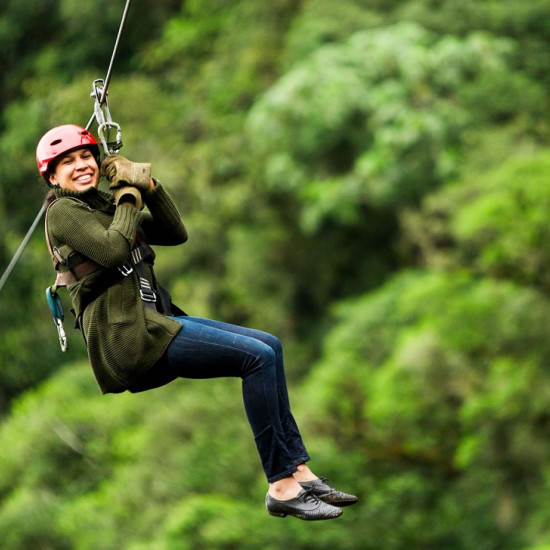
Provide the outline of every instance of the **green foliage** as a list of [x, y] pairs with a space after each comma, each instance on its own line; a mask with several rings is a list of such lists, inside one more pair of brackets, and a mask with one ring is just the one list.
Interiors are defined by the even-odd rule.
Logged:
[[533, 285], [546, 292], [550, 289], [548, 275], [550, 254], [547, 223], [550, 159], [548, 152], [512, 160], [474, 180], [463, 182], [450, 187], [443, 192], [427, 198], [421, 211], [404, 215], [404, 224], [410, 241], [421, 254], [422, 260], [428, 266], [444, 266], [449, 268], [466, 267], [476, 273], [513, 280], [521, 284]]
[[550, 317], [550, 304], [543, 294], [507, 283], [479, 280], [465, 274], [410, 273], [397, 277], [379, 291], [338, 307], [336, 324], [328, 336], [323, 359], [311, 373], [304, 392], [318, 397], [309, 414], [309, 426], [337, 441], [339, 448], [359, 451], [369, 460], [360, 469], [361, 493], [365, 495], [366, 531], [372, 541], [391, 525], [393, 515], [406, 517], [401, 525], [394, 525], [395, 547], [389, 538], [386, 548], [401, 548], [408, 539], [410, 547], [481, 548], [520, 548], [526, 533], [518, 530], [539, 498], [546, 479], [546, 468], [550, 374], [547, 367], [550, 351], [545, 333]]
[[397, 17], [418, 22], [424, 27], [435, 30], [439, 33], [463, 35], [475, 30], [483, 29], [497, 35], [504, 35], [514, 39], [517, 45], [517, 66], [523, 68], [538, 80], [548, 84], [548, 66], [549, 56], [548, 41], [550, 36], [548, 32], [550, 5], [549, 0], [532, 0], [520, 3], [513, 0], [488, 1], [466, 0], [412, 0], [407, 2], [402, 2], [396, 13]]
[[385, 24], [385, 18], [377, 9], [376, 2], [361, 0], [352, 0], [340, 3], [336, 3], [330, 0], [310, 0], [302, 3], [301, 9], [292, 20], [286, 40], [286, 47], [283, 53], [283, 63], [286, 71], [312, 54], [321, 46], [328, 43], [343, 42], [351, 35], [360, 30]]
[[[102, 78], [109, 62], [123, 11], [124, 3], [105, 0], [83, 3], [73, 0], [46, 0], [38, 4], [30, 0], [5, 0], [0, 11], [0, 45], [4, 54], [0, 63], [1, 74], [0, 95], [3, 104], [20, 96], [29, 80], [39, 77], [43, 85], [56, 86], [71, 81], [75, 73], [92, 68], [102, 72], [96, 78]], [[167, 16], [174, 12], [180, 4], [179, 0], [134, 0], [132, 10], [147, 13], [147, 17], [134, 17], [128, 25], [128, 30], [120, 44], [117, 68], [122, 72], [143, 42], [143, 37], [153, 38]]]
[[[17, 544], [29, 545], [38, 536], [44, 545], [59, 540], [68, 548], [104, 548], [125, 547], [127, 541], [152, 536], [182, 498], [182, 504], [195, 495], [220, 491], [243, 496], [251, 492], [243, 488], [254, 483], [257, 461], [252, 438], [246, 436], [247, 428], [238, 387], [232, 380], [178, 383], [151, 393], [105, 397], [99, 395], [88, 366], [81, 364], [64, 370], [34, 393], [30, 392], [14, 407], [11, 418], [0, 427], [0, 446], [11, 451], [0, 456], [0, 493], [3, 497], [0, 514], [18, 534]], [[44, 520], [29, 528], [25, 503], [34, 491], [41, 496], [31, 508]], [[46, 533], [41, 530], [44, 524], [51, 526]], [[232, 477], [227, 480], [227, 470], [232, 470]], [[140, 516], [139, 524], [129, 519]]]
[[[265, 160], [266, 182], [272, 188], [293, 191], [299, 195], [304, 205], [304, 226], [316, 230], [326, 217], [351, 225], [358, 225], [362, 204], [393, 208], [414, 201], [456, 173], [460, 159], [457, 155], [463, 133], [474, 124], [495, 122], [522, 113], [538, 113], [542, 96], [536, 85], [510, 70], [506, 60], [512, 49], [512, 43], [483, 34], [473, 34], [462, 40], [451, 37], [437, 38], [415, 25], [402, 23], [393, 27], [357, 32], [344, 43], [322, 47], [290, 71], [256, 103], [249, 116], [250, 140]], [[493, 97], [504, 98], [495, 103]]]

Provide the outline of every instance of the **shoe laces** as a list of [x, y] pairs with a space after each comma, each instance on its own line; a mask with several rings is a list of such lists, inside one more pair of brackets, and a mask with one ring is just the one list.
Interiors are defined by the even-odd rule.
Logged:
[[304, 489], [305, 493], [303, 495], [303, 500], [305, 503], [310, 502], [315, 502], [319, 501], [319, 498], [313, 493], [313, 489]]
[[334, 489], [328, 482], [328, 478], [323, 476], [318, 479], [322, 480], [320, 481], [332, 489]]

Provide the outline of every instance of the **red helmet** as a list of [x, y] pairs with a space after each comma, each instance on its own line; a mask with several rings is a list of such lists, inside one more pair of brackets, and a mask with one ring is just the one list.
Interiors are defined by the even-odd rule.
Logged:
[[37, 146], [36, 153], [36, 159], [39, 172], [44, 176], [46, 176], [50, 162], [60, 155], [78, 147], [89, 146], [92, 150], [99, 164], [99, 147], [97, 141], [88, 130], [80, 126], [71, 124], [67, 124], [53, 128], [46, 133], [40, 140]]

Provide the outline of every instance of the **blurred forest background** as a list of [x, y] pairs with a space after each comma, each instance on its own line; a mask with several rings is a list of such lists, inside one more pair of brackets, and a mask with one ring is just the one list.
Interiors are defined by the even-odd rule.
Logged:
[[[550, 0], [133, 0], [109, 90], [110, 111], [125, 133], [122, 154], [135, 161], [149, 161], [179, 206], [191, 239], [179, 249], [158, 249], [158, 274], [181, 307], [193, 314], [257, 327], [277, 334], [284, 341], [292, 402], [316, 471], [361, 499], [337, 521], [316, 523], [270, 518], [264, 510], [265, 481], [242, 406], [239, 380], [181, 381], [145, 394], [100, 396], [78, 332], [71, 329], [68, 295], [63, 293], [70, 350], [62, 355], [43, 293], [54, 277], [40, 225], [0, 295], [0, 547], [10, 550], [341, 549], [543, 550], [550, 547]], [[1, 0], [0, 21], [0, 266], [6, 267], [39, 210], [45, 191], [35, 170], [34, 151], [40, 135], [52, 126], [70, 122], [85, 125], [92, 114], [92, 82], [106, 73], [125, 1]]]

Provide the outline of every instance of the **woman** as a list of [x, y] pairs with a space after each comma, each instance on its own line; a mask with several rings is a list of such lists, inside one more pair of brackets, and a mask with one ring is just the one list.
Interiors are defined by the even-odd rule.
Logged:
[[[187, 241], [187, 233], [176, 207], [160, 183], [150, 176], [150, 164], [134, 163], [118, 155], [108, 155], [100, 166], [98, 144], [88, 130], [76, 125], [64, 125], [52, 129], [43, 136], [37, 147], [36, 157], [39, 171], [50, 188], [47, 200], [46, 229], [48, 244], [62, 283], [66, 283], [70, 292], [78, 325], [84, 336], [91, 365], [102, 393], [145, 391], [179, 378], [241, 377], [244, 404], [269, 486], [266, 498], [266, 509], [272, 515], [282, 517], [289, 515], [306, 520], [332, 519], [342, 514], [341, 507], [356, 503], [357, 497], [336, 490], [314, 474], [305, 463], [310, 460], [291, 412], [286, 385], [281, 344], [277, 338], [267, 333], [211, 320], [188, 316], [173, 306], [166, 291], [158, 285], [153, 269], [154, 254], [148, 245], [177, 245]], [[97, 190], [101, 174], [108, 179], [111, 193]], [[149, 212], [141, 211], [146, 203]]]

